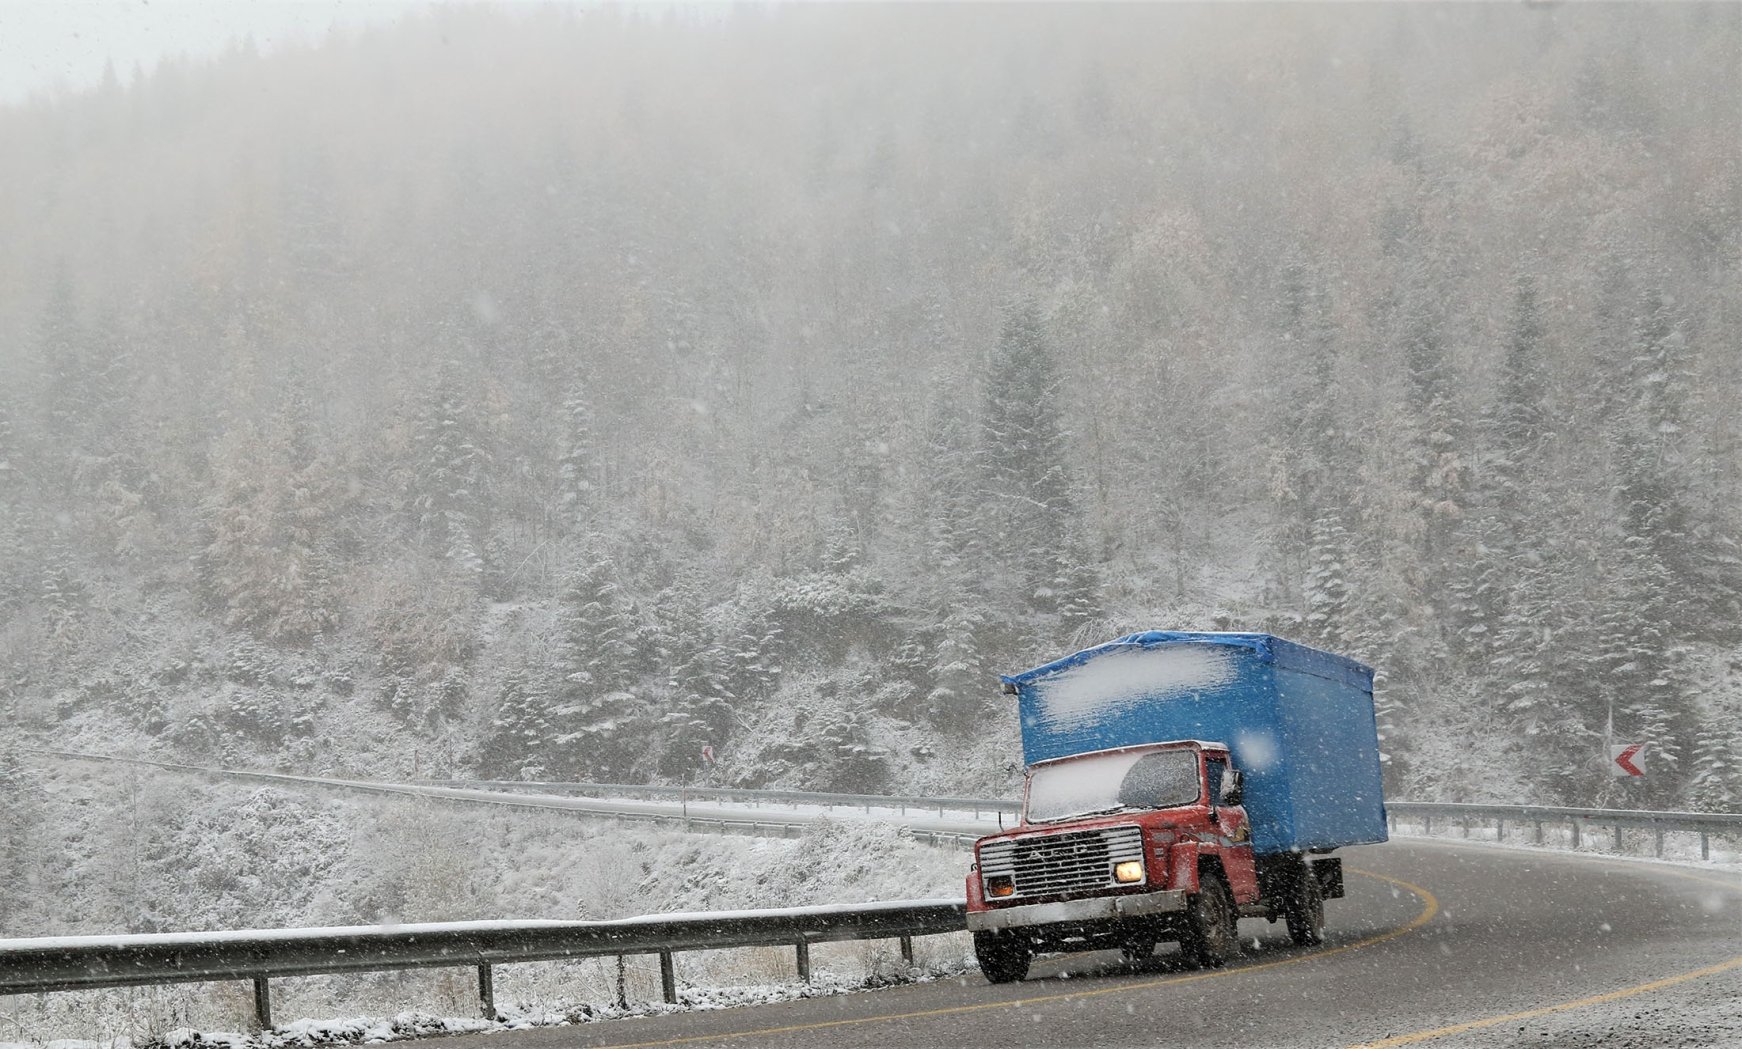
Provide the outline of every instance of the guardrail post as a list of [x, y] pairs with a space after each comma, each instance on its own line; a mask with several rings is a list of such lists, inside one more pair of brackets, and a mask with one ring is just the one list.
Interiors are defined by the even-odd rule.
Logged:
[[1496, 818], [1496, 838], [1497, 842], [1504, 842], [1504, 819]]
[[668, 950], [659, 952], [662, 989], [664, 1001], [668, 1004], [676, 1004], [677, 1000], [675, 982], [674, 960], [672, 952]]
[[1423, 830], [1424, 836], [1430, 834], [1432, 830], [1432, 818], [1431, 814], [1424, 814], [1423, 819]]
[[257, 1024], [262, 1031], [269, 1031], [273, 1029], [271, 1013], [270, 991], [268, 978], [264, 976], [254, 976], [253, 981], [253, 989], [254, 1005]]
[[1579, 820], [1576, 817], [1571, 820], [1572, 838], [1572, 846], [1575, 850], [1581, 846], [1581, 828]]
[[914, 966], [914, 957], [912, 937], [908, 935], [903, 935], [898, 938], [899, 947], [901, 956], [905, 964], [909, 967]]
[[800, 940], [796, 945], [796, 962], [799, 979], [803, 982], [808, 984], [811, 979], [810, 959], [808, 942]]
[[1703, 830], [1700, 832], [1701, 860], [1709, 860], [1710, 856], [1709, 845], [1709, 837], [1707, 832]]
[[1534, 838], [1535, 844], [1539, 845], [1543, 844], [1544, 837], [1543, 832], [1543, 824], [1541, 820], [1536, 820], [1534, 828]]
[[480, 963], [477, 968], [479, 1001], [482, 1018], [494, 1021], [497, 1017], [494, 1001], [492, 967], [487, 963]]
[[1655, 854], [1657, 858], [1662, 858], [1664, 850], [1664, 832], [1661, 826], [1655, 827]]
[[1614, 851], [1620, 854], [1623, 850], [1623, 846], [1622, 825], [1617, 821], [1614, 830]]

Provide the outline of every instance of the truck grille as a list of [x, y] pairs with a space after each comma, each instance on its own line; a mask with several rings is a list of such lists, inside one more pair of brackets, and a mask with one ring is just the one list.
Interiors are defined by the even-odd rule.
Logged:
[[1136, 826], [998, 840], [982, 847], [978, 856], [982, 879], [1003, 875], [1014, 877], [1015, 895], [1004, 899], [1057, 895], [1071, 892], [1118, 887], [1112, 874], [1116, 863], [1143, 859], [1142, 833]]

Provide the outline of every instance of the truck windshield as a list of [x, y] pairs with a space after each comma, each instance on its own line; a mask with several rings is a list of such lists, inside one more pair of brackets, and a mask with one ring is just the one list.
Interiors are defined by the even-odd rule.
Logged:
[[1198, 800], [1200, 788], [1196, 750], [1171, 750], [1112, 754], [1076, 759], [1039, 767], [1032, 774], [1028, 790], [1027, 819], [1031, 822], [1050, 822], [1089, 814], [1133, 809], [1164, 808], [1189, 804]]

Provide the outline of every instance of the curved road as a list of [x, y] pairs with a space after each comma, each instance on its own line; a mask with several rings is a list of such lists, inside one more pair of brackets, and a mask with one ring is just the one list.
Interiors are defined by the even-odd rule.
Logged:
[[1246, 956], [1224, 971], [1190, 972], [1175, 965], [1168, 945], [1142, 969], [1124, 968], [1113, 953], [1042, 960], [1025, 983], [992, 987], [974, 972], [958, 979], [757, 1007], [442, 1039], [459, 1049], [475, 1041], [478, 1049], [658, 1046], [900, 1047], [1123, 1046], [1587, 1046], [1742, 1046], [1742, 878], [1668, 865], [1420, 840], [1406, 840], [1344, 851], [1348, 898], [1328, 904], [1328, 943], [1315, 951], [1293, 948], [1278, 925], [1242, 920]]

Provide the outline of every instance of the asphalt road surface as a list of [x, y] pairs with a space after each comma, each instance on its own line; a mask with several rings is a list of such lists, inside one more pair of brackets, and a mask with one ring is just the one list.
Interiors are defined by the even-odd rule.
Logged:
[[1348, 897], [1327, 903], [1328, 942], [1315, 950], [1292, 947], [1280, 924], [1242, 920], [1245, 957], [1223, 970], [1193, 973], [1176, 964], [1169, 944], [1142, 968], [1126, 967], [1110, 952], [1041, 960], [1025, 983], [993, 987], [979, 976], [755, 1007], [440, 1039], [446, 1049], [538, 1049], [647, 1046], [903, 1047], [1298, 1046], [1733, 1046], [1742, 1047], [1742, 878], [1661, 864], [1416, 840], [1344, 851]]

